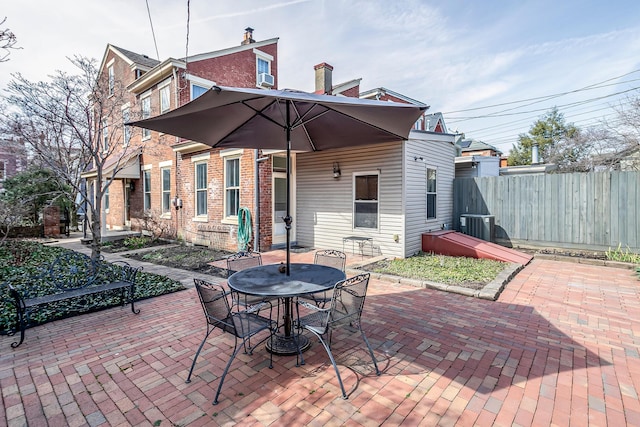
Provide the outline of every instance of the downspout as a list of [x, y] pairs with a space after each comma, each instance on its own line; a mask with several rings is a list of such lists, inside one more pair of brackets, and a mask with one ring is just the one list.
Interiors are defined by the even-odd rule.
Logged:
[[259, 168], [259, 164], [269, 159], [269, 157], [265, 157], [259, 158], [259, 150], [255, 148], [254, 153], [254, 189], [255, 187], [254, 196], [255, 209], [254, 228], [255, 226], [254, 237], [255, 244], [254, 251], [256, 252], [260, 252], [260, 185]]
[[[175, 65], [172, 69], [173, 78], [174, 82], [175, 103], [177, 109], [179, 105], [179, 84], [178, 77]], [[179, 154], [176, 150], [175, 155], [175, 197], [177, 201], [180, 193], [179, 190], [179, 181], [178, 177], [179, 173], [178, 160]], [[175, 211], [176, 217], [176, 239], [180, 240], [180, 235], [181, 223], [179, 215], [180, 210], [176, 207]], [[179, 137], [175, 136], [175, 140], [177, 144], [179, 141]]]

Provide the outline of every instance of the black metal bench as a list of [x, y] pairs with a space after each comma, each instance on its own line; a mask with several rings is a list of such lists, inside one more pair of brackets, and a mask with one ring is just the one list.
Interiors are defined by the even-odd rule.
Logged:
[[20, 331], [20, 340], [12, 343], [11, 347], [16, 348], [24, 341], [25, 333], [31, 315], [40, 309], [54, 303], [66, 301], [81, 312], [94, 308], [92, 298], [85, 298], [92, 295], [110, 292], [118, 292], [122, 306], [129, 301], [133, 313], [138, 314], [140, 310], [135, 308], [135, 281], [137, 273], [142, 267], [135, 268], [123, 261], [109, 263], [102, 259], [94, 262], [89, 256], [71, 251], [60, 256], [47, 268], [43, 274], [35, 279], [33, 283], [41, 283], [46, 282], [49, 286], [45, 291], [35, 285], [30, 289], [17, 289], [8, 282], [9, 292], [16, 308], [16, 328], [8, 334], [12, 335]]

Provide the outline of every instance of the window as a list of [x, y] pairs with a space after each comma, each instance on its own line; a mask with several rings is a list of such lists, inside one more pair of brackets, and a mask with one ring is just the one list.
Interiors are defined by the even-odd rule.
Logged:
[[354, 228], [361, 228], [378, 229], [378, 174], [363, 174], [355, 176], [354, 189]]
[[115, 78], [113, 65], [112, 65], [108, 67], [108, 92], [110, 96], [114, 94], [115, 84]]
[[437, 170], [434, 168], [427, 168], [426, 173], [426, 197], [427, 205], [426, 207], [427, 219], [435, 219], [437, 216]]
[[161, 88], [160, 88], [159, 92], [160, 96], [160, 113], [164, 113], [170, 110], [170, 86], [171, 85], [167, 84], [166, 85]]
[[103, 200], [104, 210], [107, 211], [109, 210], [109, 187], [106, 187], [103, 194]]
[[240, 195], [240, 158], [227, 158], [225, 161], [225, 217], [237, 217], [239, 209]]
[[143, 170], [143, 191], [144, 195], [143, 208], [146, 211], [151, 209], [151, 170]]
[[[151, 114], [151, 100], [150, 95], [148, 95], [141, 99], [142, 113], [142, 119], [150, 118]], [[142, 138], [145, 139], [150, 137], [152, 132], [148, 129], [143, 129], [142, 132]]]
[[169, 167], [161, 169], [162, 185], [162, 214], [170, 213], [170, 190], [171, 186], [170, 177], [171, 175]]
[[196, 216], [203, 216], [207, 215], [207, 162], [201, 162], [195, 164], [196, 182]]
[[108, 123], [106, 119], [103, 119], [102, 126], [102, 138], [103, 150], [104, 152], [108, 151], [109, 147], [109, 146]]
[[130, 109], [127, 107], [122, 110], [123, 130], [123, 144], [125, 147], [128, 146], [131, 138], [131, 131], [130, 126], [125, 125], [125, 123], [128, 123], [130, 119]]
[[270, 61], [264, 58], [257, 56], [256, 59], [257, 57], [256, 67], [257, 73], [256, 78], [257, 84], [258, 86], [260, 82], [259, 77], [261, 73], [271, 74], [270, 71]]
[[4, 181], [6, 178], [6, 161], [2, 160], [1, 162], [0, 160], [0, 181]]
[[206, 92], [208, 89], [205, 87], [194, 84], [192, 84], [191, 87], [191, 99], [193, 100], [197, 98]]

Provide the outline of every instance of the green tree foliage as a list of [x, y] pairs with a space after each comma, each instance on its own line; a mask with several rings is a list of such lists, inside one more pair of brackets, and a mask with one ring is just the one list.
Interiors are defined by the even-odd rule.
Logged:
[[68, 187], [57, 178], [55, 174], [48, 170], [35, 167], [11, 177], [4, 181], [4, 186], [5, 192], [2, 197], [5, 202], [10, 206], [14, 206], [21, 209], [26, 209], [33, 223], [38, 223], [40, 214], [45, 206], [53, 204], [63, 208], [71, 208], [73, 205], [66, 195], [69, 191]]
[[549, 161], [552, 156], [557, 162], [557, 154], [562, 153], [570, 159], [579, 155], [582, 156], [579, 145], [573, 149], [566, 152], [558, 149], [569, 141], [574, 141], [579, 135], [579, 129], [570, 123], [566, 123], [563, 114], [555, 107], [538, 119], [531, 127], [528, 134], [520, 134], [518, 143], [513, 146], [508, 158], [508, 166], [526, 165], [531, 164], [532, 158], [532, 147], [537, 143], [539, 152], [539, 161]]

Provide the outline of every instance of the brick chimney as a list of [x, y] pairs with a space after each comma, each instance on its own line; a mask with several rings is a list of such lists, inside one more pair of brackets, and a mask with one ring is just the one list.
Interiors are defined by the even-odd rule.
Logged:
[[315, 74], [315, 93], [322, 94], [332, 94], [332, 75], [333, 67], [325, 62], [319, 64], [314, 66]]
[[255, 41], [252, 37], [252, 32], [253, 34], [254, 29], [250, 27], [245, 28], [244, 39], [241, 43], [241, 45], [247, 45], [253, 43], [255, 43]]

